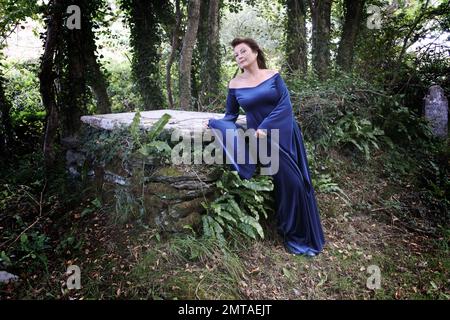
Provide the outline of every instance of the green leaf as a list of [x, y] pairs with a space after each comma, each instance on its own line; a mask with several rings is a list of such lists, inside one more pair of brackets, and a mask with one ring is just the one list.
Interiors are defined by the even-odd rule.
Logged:
[[23, 244], [27, 244], [28, 242], [28, 238], [27, 234], [22, 234], [20, 238], [21, 243]]
[[249, 189], [256, 191], [272, 191], [273, 189], [273, 185], [271, 184], [258, 183], [258, 182], [250, 180], [243, 180], [242, 183], [243, 186]]
[[229, 213], [226, 211], [221, 211], [217, 213], [220, 214], [218, 215], [234, 223], [237, 223], [236, 219]]
[[6, 266], [11, 266], [12, 264], [10, 258], [6, 255], [5, 251], [1, 251], [0, 256], [0, 261]]
[[142, 145], [140, 141], [140, 122], [141, 116], [139, 110], [136, 110], [136, 111], [131, 124], [129, 128], [129, 131], [130, 133], [133, 138], [133, 142], [137, 144], [138, 146], [142, 147]]
[[261, 212], [267, 218], [267, 211], [272, 210], [273, 200], [272, 195], [269, 191], [273, 190], [273, 181], [270, 177], [256, 178], [248, 180], [243, 180], [233, 171], [224, 171], [221, 178], [216, 182], [220, 195], [211, 203], [206, 203], [205, 207], [210, 218], [202, 217], [203, 229], [204, 236], [209, 237], [214, 237], [222, 242], [226, 234], [232, 235], [237, 232], [249, 238], [256, 239], [257, 237], [264, 238], [264, 233], [259, 221]]
[[262, 239], [264, 239], [264, 233], [262, 228], [259, 222], [254, 218], [250, 216], [245, 216], [240, 219], [243, 223], [244, 223], [249, 225], [254, 228]]
[[202, 217], [202, 221], [203, 231], [204, 236], [208, 237], [212, 237], [214, 233], [214, 231], [211, 225], [212, 217], [207, 215], [203, 215]]
[[152, 149], [156, 150], [156, 152], [161, 153], [169, 154], [171, 153], [171, 149], [169, 145], [166, 142], [162, 141], [152, 141], [146, 146], [148, 146]]
[[432, 286], [434, 290], [438, 290], [439, 289], [435, 282], [433, 281], [430, 282], [430, 283]]
[[148, 134], [148, 138], [150, 142], [154, 141], [158, 135], [162, 132], [166, 124], [167, 124], [171, 117], [169, 114], [165, 113], [156, 123], [152, 125], [151, 129], [150, 129]]
[[137, 151], [145, 157], [149, 156], [150, 155], [150, 151], [148, 145], [144, 145]]
[[239, 228], [244, 234], [253, 239], [256, 239], [256, 235], [253, 228], [249, 225], [244, 223], [240, 223], [238, 226]]
[[348, 141], [355, 145], [360, 151], [363, 151], [363, 147], [359, 146], [361, 145], [359, 144], [353, 139], [348, 139]]
[[98, 208], [98, 209], [102, 207], [101, 200], [99, 198], [95, 198], [91, 203], [97, 208]]
[[290, 279], [292, 278], [292, 274], [287, 268], [283, 267], [282, 272], [283, 270], [283, 274], [286, 278]]
[[233, 212], [235, 216], [240, 217], [242, 217], [246, 215], [241, 209], [235, 200], [230, 200], [228, 203], [229, 209], [228, 207], [229, 212]]

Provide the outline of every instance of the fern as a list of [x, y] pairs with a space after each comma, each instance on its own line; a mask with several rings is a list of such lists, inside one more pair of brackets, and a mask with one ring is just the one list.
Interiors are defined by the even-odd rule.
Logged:
[[332, 143], [335, 145], [352, 145], [365, 156], [366, 160], [370, 159], [370, 153], [371, 149], [379, 149], [379, 140], [384, 134], [383, 130], [375, 126], [367, 119], [362, 119], [358, 118], [352, 113], [348, 113], [338, 121], [332, 132], [331, 136], [333, 139]]
[[153, 155], [163, 158], [171, 154], [171, 149], [169, 145], [164, 141], [156, 140], [157, 138], [164, 129], [165, 125], [167, 124], [171, 117], [169, 114], [164, 114], [157, 122], [153, 124], [148, 133], [146, 137], [142, 136], [139, 128], [141, 116], [139, 111], [136, 112], [129, 129], [130, 134], [133, 140], [133, 144], [137, 146], [139, 154], [145, 157]]
[[260, 223], [260, 215], [268, 218], [268, 212], [271, 211], [273, 183], [270, 177], [264, 176], [256, 177], [250, 180], [242, 180], [236, 172], [232, 171], [223, 171], [221, 179], [216, 182], [216, 185], [220, 194], [212, 203], [203, 203], [204, 206], [207, 210], [207, 215], [203, 216], [203, 233], [205, 237], [212, 237], [224, 242], [226, 238], [238, 233], [250, 239], [264, 238], [264, 233]]
[[167, 124], [171, 117], [169, 114], [166, 113], [154, 124], [153, 125], [149, 131], [148, 135], [148, 139], [150, 143], [151, 142], [154, 141], [163, 130], [166, 124]]

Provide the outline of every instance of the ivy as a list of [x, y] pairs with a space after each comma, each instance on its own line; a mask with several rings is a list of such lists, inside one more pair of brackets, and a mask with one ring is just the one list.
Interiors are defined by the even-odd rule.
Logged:
[[132, 66], [133, 76], [142, 99], [143, 109], [147, 110], [163, 108], [164, 102], [160, 78], [160, 69], [159, 64], [161, 60], [160, 47], [163, 37], [165, 29], [171, 24], [173, 19], [172, 12], [172, 6], [169, 1], [165, 1], [121, 0], [120, 5], [121, 9], [125, 12], [127, 21], [130, 27], [131, 32], [130, 37], [130, 43], [133, 51]]

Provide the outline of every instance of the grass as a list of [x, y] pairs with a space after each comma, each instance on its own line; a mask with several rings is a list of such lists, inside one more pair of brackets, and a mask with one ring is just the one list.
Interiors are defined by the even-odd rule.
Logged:
[[[199, 239], [189, 235], [174, 237], [167, 242], [156, 244], [151, 251], [145, 253], [143, 257], [133, 269], [132, 274], [135, 283], [139, 283], [138, 288], [134, 295], [139, 296], [140, 292], [145, 291], [153, 297], [158, 297], [166, 299], [235, 299], [240, 297], [238, 288], [244, 272], [242, 262], [236, 254], [229, 247], [216, 241], [208, 239]], [[153, 289], [148, 291], [149, 286]]]

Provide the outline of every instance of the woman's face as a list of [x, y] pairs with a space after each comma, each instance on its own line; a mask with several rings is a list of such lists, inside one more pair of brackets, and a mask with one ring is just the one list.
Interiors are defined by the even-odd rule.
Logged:
[[257, 52], [253, 52], [251, 48], [245, 43], [240, 43], [234, 47], [234, 53], [236, 61], [240, 68], [242, 69], [245, 67], [250, 65], [256, 61], [257, 57]]

